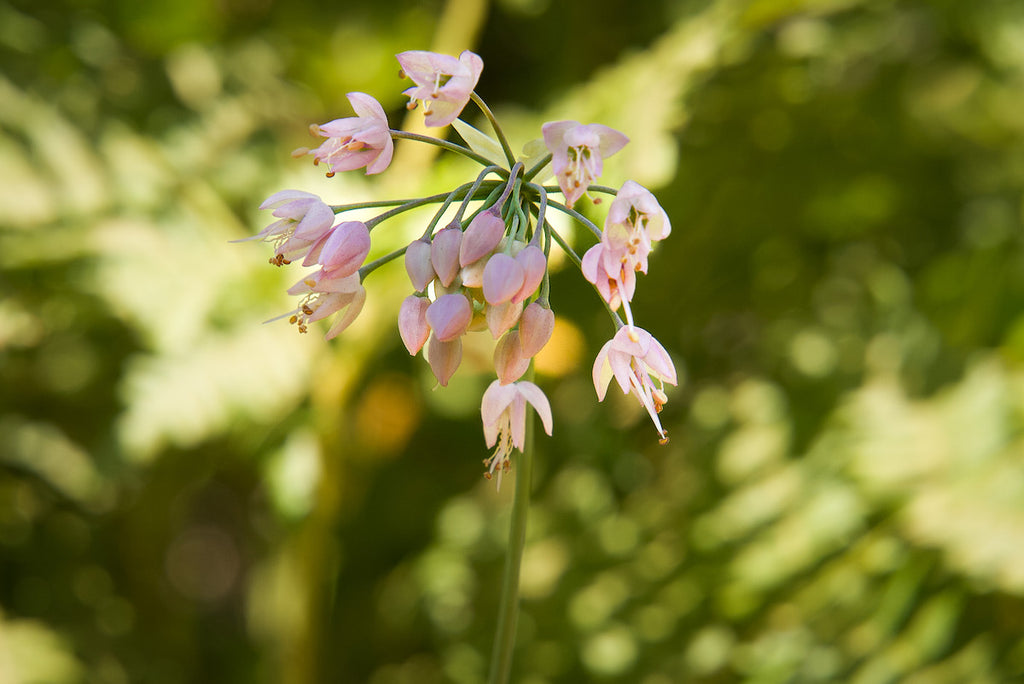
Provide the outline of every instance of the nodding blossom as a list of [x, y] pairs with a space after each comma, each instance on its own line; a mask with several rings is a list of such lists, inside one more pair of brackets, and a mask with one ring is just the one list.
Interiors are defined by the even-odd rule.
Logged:
[[545, 432], [550, 436], [552, 432], [552, 417], [550, 405], [542, 390], [534, 383], [522, 381], [502, 385], [500, 380], [494, 380], [484, 393], [481, 405], [481, 414], [485, 439], [488, 448], [495, 448], [494, 452], [485, 462], [488, 480], [497, 472], [497, 485], [500, 489], [502, 474], [510, 468], [510, 457], [514, 448], [522, 451], [525, 440], [526, 406], [527, 402], [534, 408], [541, 419]]
[[278, 220], [270, 224], [255, 236], [238, 241], [259, 240], [270, 242], [274, 245], [274, 256], [270, 259], [270, 263], [277, 266], [286, 265], [302, 257], [331, 230], [335, 216], [334, 212], [318, 195], [298, 190], [284, 190], [273, 194], [260, 205], [259, 209], [273, 209], [272, 213]]
[[468, 102], [482, 72], [483, 62], [479, 56], [467, 50], [462, 52], [458, 59], [452, 56], [424, 51], [407, 51], [396, 55], [402, 70], [416, 85], [403, 92], [410, 98], [410, 108], [416, 107], [416, 101], [422, 102], [426, 125], [430, 127], [446, 126], [456, 119]]
[[[437, 145], [483, 165], [475, 180], [461, 183], [448, 192], [410, 200], [358, 202], [333, 206], [317, 195], [300, 190], [284, 190], [270, 196], [259, 207], [273, 211], [274, 221], [249, 240], [269, 241], [273, 247], [272, 265], [285, 266], [298, 261], [312, 270], [287, 291], [300, 298], [297, 308], [283, 315], [303, 333], [320, 320], [335, 317], [325, 337], [337, 336], [357, 319], [367, 299], [366, 276], [392, 261], [403, 261], [411, 289], [396, 312], [399, 338], [411, 356], [423, 355], [440, 387], [447, 387], [463, 360], [464, 338], [473, 334], [493, 337], [494, 380], [480, 398], [485, 443], [494, 452], [485, 460], [486, 478], [500, 480], [510, 468], [515, 451], [525, 448], [527, 407], [533, 406], [547, 435], [552, 433], [552, 412], [548, 399], [529, 373], [534, 357], [548, 346], [557, 328], [548, 268], [551, 248], [565, 249], [609, 309], [616, 332], [596, 356], [592, 376], [598, 400], [603, 401], [612, 378], [647, 410], [663, 442], [668, 438], [658, 414], [667, 399], [663, 385], [677, 383], [675, 367], [667, 351], [650, 333], [636, 326], [630, 306], [640, 274], [648, 271], [652, 245], [672, 232], [668, 216], [651, 193], [635, 181], [626, 181], [618, 191], [593, 183], [602, 175], [604, 161], [627, 145], [627, 136], [604, 125], [564, 121], [545, 123], [541, 131], [564, 202], [549, 201], [550, 190], [532, 180], [530, 159], [514, 161], [508, 142], [486, 104], [473, 93], [484, 66], [479, 56], [467, 50], [457, 57], [423, 51], [407, 51], [396, 55], [404, 73], [415, 84], [405, 90], [412, 108], [421, 104], [427, 126], [439, 127], [452, 123], [472, 99], [486, 115], [509, 162], [504, 166], [456, 142], [390, 130], [383, 107], [371, 95], [355, 92], [347, 94], [355, 115], [312, 127], [313, 134], [326, 138], [317, 148], [296, 150], [295, 157], [309, 155], [328, 168], [328, 174], [365, 168], [368, 175], [383, 172], [392, 161], [394, 137]], [[405, 246], [366, 264], [380, 225], [401, 213], [431, 204], [440, 206], [421, 234]], [[600, 236], [580, 260], [546, 216], [548, 211], [560, 211]], [[572, 208], [588, 192], [615, 195], [601, 230]], [[382, 214], [337, 221], [338, 214], [383, 208]], [[464, 347], [474, 365], [488, 357], [473, 345]]]
[[678, 384], [675, 367], [663, 346], [647, 331], [636, 327], [624, 326], [605, 344], [597, 355], [593, 369], [593, 380], [599, 401], [603, 401], [610, 381], [613, 376], [625, 394], [633, 394], [648, 412], [663, 443], [667, 442], [667, 435], [658, 416], [667, 400], [663, 383]]
[[314, 156], [314, 164], [324, 163], [328, 168], [327, 177], [333, 177], [336, 172], [353, 170], [365, 167], [367, 175], [380, 173], [387, 169], [393, 157], [393, 141], [385, 112], [377, 100], [365, 93], [351, 92], [346, 95], [357, 116], [333, 120], [322, 125], [314, 125], [309, 128], [312, 134], [328, 138], [320, 146], [312, 150], [301, 148], [294, 152], [293, 156], [300, 157], [308, 154]]
[[622, 149], [630, 140], [623, 134], [609, 127], [599, 124], [584, 125], [574, 121], [560, 121], [543, 124], [542, 131], [545, 145], [552, 156], [552, 169], [569, 208], [573, 207], [576, 201], [586, 193], [591, 183], [602, 175], [603, 169], [603, 160]]

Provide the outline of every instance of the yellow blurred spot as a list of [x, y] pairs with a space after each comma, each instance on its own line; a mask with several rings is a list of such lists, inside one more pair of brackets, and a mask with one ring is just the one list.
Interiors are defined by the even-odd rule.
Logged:
[[390, 457], [401, 450], [420, 421], [421, 407], [417, 394], [410, 379], [400, 375], [390, 375], [374, 380], [357, 404], [355, 430], [361, 444], [365, 446], [370, 455], [377, 457]]
[[556, 377], [565, 375], [575, 370], [578, 366], [583, 347], [583, 336], [579, 329], [571, 322], [556, 315], [552, 336], [548, 343], [534, 358], [535, 368], [540, 373]]

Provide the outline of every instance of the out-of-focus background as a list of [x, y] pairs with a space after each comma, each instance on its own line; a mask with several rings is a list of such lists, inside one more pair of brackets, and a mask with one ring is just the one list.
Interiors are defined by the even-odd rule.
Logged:
[[[655, 191], [674, 223], [638, 286], [634, 312], [671, 352], [685, 380], [662, 414], [672, 441], [661, 447], [644, 412], [614, 393], [598, 405], [590, 379], [591, 360], [612, 331], [604, 308], [567, 261], [552, 279], [552, 301], [560, 319], [551, 351], [538, 361], [538, 380], [553, 402], [555, 437], [540, 439], [514, 679], [528, 684], [585, 682], [1008, 682], [1024, 677], [1024, 6], [1011, 0], [938, 1], [832, 0], [565, 0], [393, 0], [329, 3], [263, 0], [1, 0], [0, 34], [0, 683], [364, 682], [383, 684], [482, 681], [489, 657], [512, 490], [483, 481], [479, 396], [491, 379], [488, 342], [470, 348], [456, 381], [437, 391], [422, 359], [408, 357], [395, 330], [396, 306], [410, 289], [400, 262], [373, 275], [362, 318], [334, 343], [266, 320], [295, 306], [284, 292], [300, 271], [269, 267], [265, 244], [230, 244], [269, 223], [257, 204], [279, 188], [309, 189], [334, 202], [428, 194], [472, 177], [472, 165], [403, 144], [389, 173], [368, 179], [358, 171], [329, 179], [289, 151], [313, 143], [306, 126], [351, 114], [344, 93], [365, 90], [382, 101], [396, 127], [406, 115], [394, 54], [405, 49], [476, 50], [486, 63], [478, 90], [506, 123], [517, 149], [551, 119], [598, 121], [626, 132], [633, 142], [605, 165], [608, 186], [632, 177]], [[382, 254], [418, 235], [429, 212], [376, 229], [374, 254]]]

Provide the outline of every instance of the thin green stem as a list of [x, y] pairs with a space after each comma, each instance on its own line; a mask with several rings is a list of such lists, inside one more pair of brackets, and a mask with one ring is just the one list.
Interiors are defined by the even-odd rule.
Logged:
[[577, 221], [588, 228], [599, 240], [603, 233], [594, 223], [578, 212], [561, 203], [549, 199], [549, 206], [558, 210], [570, 216]]
[[[393, 139], [407, 139], [434, 145], [461, 155], [473, 160], [486, 167], [492, 164], [492, 161], [478, 154], [470, 149], [446, 140], [399, 130], [391, 129], [390, 132]], [[498, 173], [503, 176], [507, 175], [507, 171], [499, 169]]]
[[530, 181], [552, 160], [552, 156], [549, 152], [529, 170], [528, 170], [524, 176], [524, 181]]
[[[397, 215], [418, 207], [438, 202], [445, 202], [449, 203], [455, 199], [461, 199], [462, 195], [460, 193], [469, 191], [472, 186], [469, 182], [460, 186], [450, 193], [442, 193], [412, 200], [405, 200], [401, 205], [368, 220], [365, 223], [369, 229], [384, 221]], [[364, 204], [357, 208], [366, 208], [369, 204]], [[393, 206], [393, 203], [381, 206]]]
[[364, 265], [358, 270], [360, 277], [361, 283], [368, 274], [389, 262], [403, 255], [409, 246], [405, 246], [384, 256], [379, 258], [374, 261]]
[[[509, 540], [504, 569], [497, 627], [491, 661], [489, 684], [507, 684], [510, 678], [519, 609], [519, 580], [522, 557], [525, 545], [527, 521], [530, 498], [534, 449], [534, 431], [535, 418], [532, 411], [527, 411], [525, 439], [522, 452], [516, 466], [515, 488], [510, 525]], [[525, 379], [533, 381], [533, 370], [532, 365]]]
[[504, 133], [491, 110], [474, 90], [471, 94], [472, 100], [476, 103], [490, 123], [492, 128], [497, 136], [510, 167], [516, 163], [515, 156], [511, 150], [510, 146]]

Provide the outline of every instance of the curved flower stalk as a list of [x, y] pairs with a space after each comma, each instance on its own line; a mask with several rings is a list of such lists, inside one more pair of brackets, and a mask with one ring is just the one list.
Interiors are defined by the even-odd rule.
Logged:
[[[552, 243], [561, 248], [591, 284], [609, 312], [615, 333], [596, 356], [592, 374], [598, 400], [602, 402], [613, 377], [624, 394], [632, 394], [649, 414], [662, 442], [668, 439], [659, 414], [668, 399], [664, 386], [678, 383], [670, 353], [647, 331], [637, 326], [630, 306], [641, 274], [647, 274], [654, 245], [671, 234], [671, 222], [653, 194], [634, 181], [626, 181], [618, 191], [595, 184], [602, 175], [605, 161], [628, 145], [625, 134], [603, 125], [564, 121], [545, 123], [541, 131], [547, 156], [517, 160], [492, 111], [474, 90], [484, 66], [479, 56], [466, 50], [459, 57], [411, 50], [396, 56], [404, 74], [415, 83], [405, 91], [412, 108], [421, 103], [428, 127], [452, 124], [471, 100], [491, 126], [505, 160], [497, 162], [465, 146], [444, 139], [390, 129], [382, 105], [365, 93], [348, 93], [355, 115], [311, 128], [325, 139], [318, 148], [297, 150], [296, 157], [313, 156], [313, 163], [327, 166], [328, 174], [365, 168], [368, 175], [383, 172], [392, 161], [394, 138], [433, 145], [481, 164], [478, 176], [446, 192], [422, 198], [333, 205], [303, 190], [285, 190], [270, 196], [260, 207], [272, 211], [275, 220], [253, 237], [273, 244], [271, 263], [282, 267], [298, 260], [312, 270], [287, 291], [301, 298], [297, 308], [283, 315], [303, 333], [318, 321], [335, 316], [325, 336], [333, 338], [355, 322], [367, 298], [364, 280], [380, 267], [402, 258], [411, 290], [397, 311], [398, 337], [411, 356], [423, 354], [440, 387], [446, 387], [462, 363], [464, 337], [487, 331], [494, 340], [494, 380], [480, 398], [485, 446], [494, 451], [485, 461], [485, 476], [500, 485], [503, 475], [518, 462], [509, 556], [502, 591], [502, 609], [490, 681], [507, 682], [515, 630], [518, 563], [523, 547], [532, 453], [529, 405], [535, 410], [547, 435], [553, 430], [551, 403], [533, 381], [532, 359], [548, 345], [557, 326], [548, 269]], [[372, 260], [374, 231], [390, 219], [427, 204], [438, 208], [419, 236], [403, 248]], [[545, 217], [549, 209], [560, 211], [589, 230], [597, 239], [581, 258]], [[614, 196], [601, 229], [572, 207], [596, 191]], [[546, 187], [531, 180], [551, 163], [558, 187]], [[364, 220], [337, 220], [339, 214], [385, 208], [383, 212]], [[561, 193], [562, 201], [549, 200], [548, 193]]]

